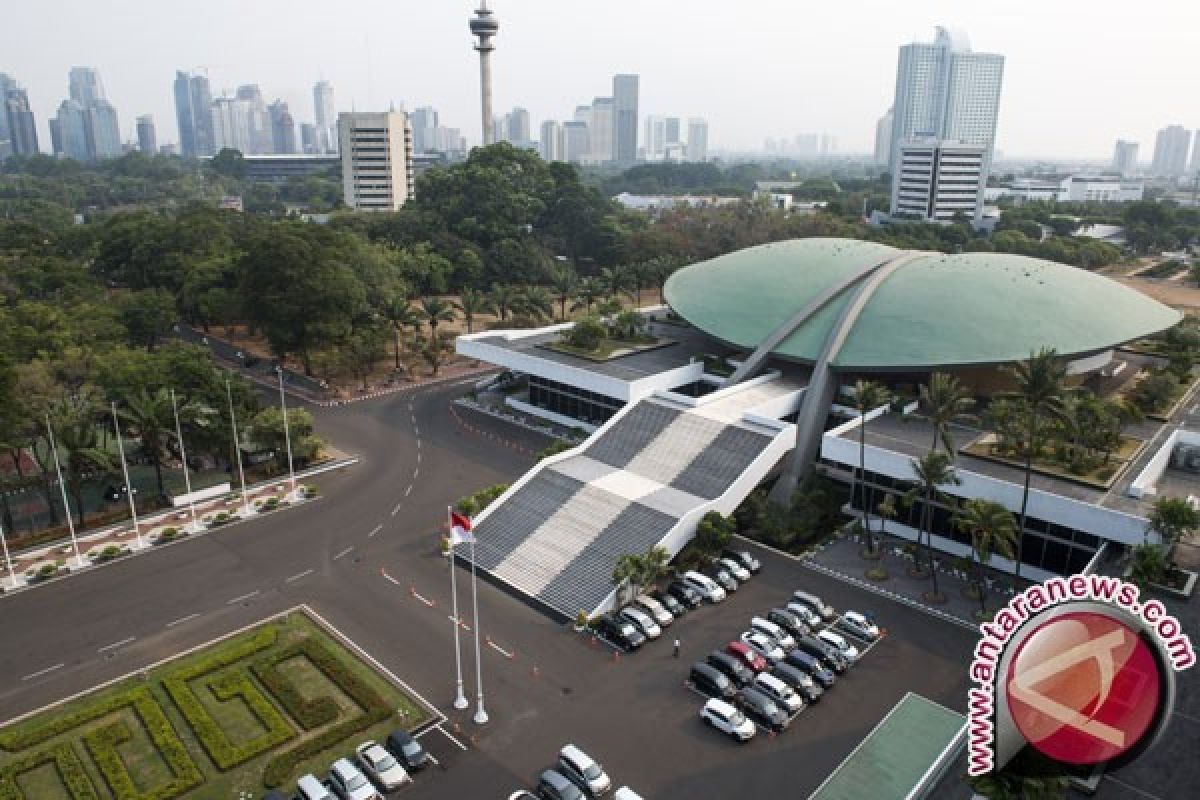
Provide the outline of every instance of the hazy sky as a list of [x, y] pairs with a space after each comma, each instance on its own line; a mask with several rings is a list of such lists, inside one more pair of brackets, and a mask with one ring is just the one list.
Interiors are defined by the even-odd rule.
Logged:
[[[1117, 137], [1139, 140], [1142, 160], [1149, 160], [1155, 130], [1171, 122], [1200, 128], [1200, 72], [1194, 60], [1200, 5], [1192, 0], [1004, 0], [864, 0], [815, 3], [787, 0], [492, 0], [501, 26], [493, 61], [497, 113], [519, 104], [531, 112], [535, 136], [541, 120], [570, 118], [575, 106], [610, 93], [613, 72], [641, 74], [640, 112], [705, 117], [710, 120], [710, 148], [760, 148], [764, 138], [825, 131], [837, 137], [840, 151], [865, 152], [872, 146], [875, 122], [892, 102], [898, 45], [932, 38], [937, 23], [963, 28], [976, 50], [1003, 53], [1006, 61], [997, 146], [1005, 155], [1108, 156]], [[67, 72], [71, 65], [97, 66], [128, 138], [138, 114], [154, 114], [160, 142], [177, 141], [171, 86], [175, 69], [207, 66], [215, 93], [258, 82], [266, 99], [287, 99], [298, 122], [313, 119], [311, 85], [321, 77], [333, 82], [338, 110], [434, 105], [444, 124], [461, 128], [471, 141], [479, 141], [478, 62], [466, 24], [475, 0], [37, 0], [6, 0], [0, 67], [28, 88], [44, 149], [50, 149], [46, 121], [67, 93]]]

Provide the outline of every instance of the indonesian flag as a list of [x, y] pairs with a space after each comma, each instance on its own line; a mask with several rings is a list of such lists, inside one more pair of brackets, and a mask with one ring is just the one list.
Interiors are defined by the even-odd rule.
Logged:
[[450, 515], [450, 540], [451, 546], [455, 546], [466, 543], [473, 543], [475, 538], [472, 532], [472, 523], [469, 517], [456, 511], [451, 510]]

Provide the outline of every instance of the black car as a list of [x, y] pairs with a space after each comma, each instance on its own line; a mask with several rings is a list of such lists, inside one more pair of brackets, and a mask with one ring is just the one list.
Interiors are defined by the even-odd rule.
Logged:
[[761, 564], [752, 554], [747, 551], [738, 551], [726, 549], [722, 554], [725, 557], [731, 558], [741, 564], [752, 574], [758, 574], [761, 570]]
[[811, 634], [811, 629], [797, 615], [786, 609], [774, 608], [766, 613], [766, 619], [782, 628], [796, 639]]
[[406, 732], [402, 730], [394, 730], [385, 741], [384, 746], [401, 764], [407, 770], [411, 772], [423, 769], [432, 762], [430, 755], [419, 742], [414, 739]]
[[698, 662], [692, 665], [689, 675], [689, 680], [695, 688], [708, 696], [730, 701], [736, 697], [737, 692], [731, 680], [724, 674], [709, 664]]
[[714, 580], [728, 592], [733, 592], [737, 590], [739, 585], [736, 579], [728, 571], [723, 568], [714, 566], [706, 570], [706, 574]]
[[695, 609], [699, 607], [703, 601], [699, 593], [682, 581], [677, 579], [671, 582], [668, 586], [666, 592], [689, 609]]
[[737, 704], [744, 713], [756, 723], [774, 732], [781, 732], [787, 728], [790, 722], [789, 715], [770, 697], [755, 687], [747, 687], [739, 695]]
[[823, 689], [830, 689], [836, 681], [834, 673], [824, 666], [817, 658], [797, 648], [787, 655], [784, 663], [801, 670], [812, 677]]
[[843, 655], [830, 646], [811, 636], [804, 636], [797, 639], [797, 649], [809, 654], [814, 657], [825, 666], [840, 675], [845, 672], [849, 665]]
[[660, 602], [666, 609], [670, 613], [677, 618], [683, 616], [686, 612], [689, 609], [673, 595], [666, 591], [659, 590], [652, 593], [652, 597]]
[[745, 686], [753, 682], [755, 674], [745, 663], [724, 652], [714, 651], [708, 655], [706, 660], [708, 664], [720, 671], [739, 687]]
[[771, 674], [791, 687], [809, 704], [818, 701], [825, 691], [817, 684], [814, 678], [806, 672], [794, 666], [782, 662], [773, 668]]
[[594, 622], [593, 627], [597, 634], [601, 636], [614, 645], [628, 652], [638, 649], [646, 642], [646, 636], [627, 620], [614, 618], [610, 614], [599, 618]]
[[584, 800], [585, 796], [583, 792], [565, 776], [556, 770], [545, 770], [540, 775], [537, 790], [538, 796], [547, 800]]

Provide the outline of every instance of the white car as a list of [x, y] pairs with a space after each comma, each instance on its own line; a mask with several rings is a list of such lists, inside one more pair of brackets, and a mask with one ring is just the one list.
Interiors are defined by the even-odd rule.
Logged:
[[579, 748], [571, 743], [561, 749], [559, 757], [558, 770], [565, 775], [575, 784], [586, 788], [591, 797], [598, 797], [610, 791], [612, 786], [611, 780], [604, 770], [598, 763]]
[[700, 712], [701, 719], [708, 725], [720, 731], [729, 735], [737, 741], [745, 742], [753, 738], [756, 732], [756, 725], [746, 718], [742, 712], [732, 705], [719, 699], [714, 698], [707, 701]]
[[748, 581], [752, 574], [740, 562], [728, 557], [723, 557], [716, 562], [722, 566], [729, 572], [740, 582]]
[[860, 654], [858, 650], [852, 645], [842, 636], [830, 630], [822, 630], [817, 635], [818, 639], [830, 645], [842, 654], [850, 664], [857, 662]]
[[835, 609], [827, 604], [819, 597], [813, 594], [798, 590], [793, 593], [793, 601], [806, 605], [812, 609], [824, 622], [831, 622], [836, 618], [836, 613]]
[[613, 800], [643, 800], [642, 797], [632, 790], [625, 786], [617, 788]]
[[804, 707], [803, 699], [788, 685], [778, 678], [768, 673], [759, 673], [754, 680], [754, 685], [782, 706], [790, 713], [801, 711]]
[[642, 594], [635, 599], [634, 603], [647, 613], [651, 615], [654, 619], [661, 627], [665, 627], [671, 624], [674, 620], [674, 615], [665, 608], [659, 601], [652, 597]]
[[694, 589], [706, 600], [711, 603], [717, 603], [723, 601], [726, 597], [726, 591], [711, 578], [693, 570], [685, 573], [682, 577], [684, 583]]
[[751, 627], [752, 631], [764, 634], [774, 640], [785, 652], [789, 652], [796, 648], [796, 642], [793, 636], [780, 626], [764, 618], [754, 617], [751, 621]]
[[812, 630], [815, 630], [822, 626], [822, 619], [808, 605], [796, 601], [788, 602], [786, 609], [799, 616], [804, 623]]
[[391, 791], [399, 788], [413, 781], [409, 775], [392, 754], [374, 741], [368, 741], [356, 747], [356, 757], [363, 771], [379, 786], [385, 791]]
[[623, 609], [619, 612], [618, 616], [634, 624], [649, 639], [656, 639], [661, 636], [662, 631], [658, 624], [645, 612], [638, 608], [631, 606]]
[[881, 637], [881, 630], [874, 622], [861, 613], [854, 611], [846, 611], [838, 623], [838, 627], [859, 638], [872, 642]]
[[782, 661], [786, 656], [783, 650], [776, 642], [766, 635], [755, 631], [741, 633], [740, 640], [745, 644], [772, 664]]
[[334, 800], [333, 796], [325, 786], [312, 774], [306, 774], [299, 779], [297, 787], [297, 796], [298, 800]]
[[334, 762], [330, 772], [329, 781], [336, 794], [344, 800], [383, 800], [375, 788], [362, 772], [351, 762], [344, 757]]

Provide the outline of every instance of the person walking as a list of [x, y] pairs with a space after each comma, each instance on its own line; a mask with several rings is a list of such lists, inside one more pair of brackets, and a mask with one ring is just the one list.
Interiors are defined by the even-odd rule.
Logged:
[[680, 654], [681, 644], [680, 639], [676, 638], [673, 643], [673, 657], [679, 658]]

